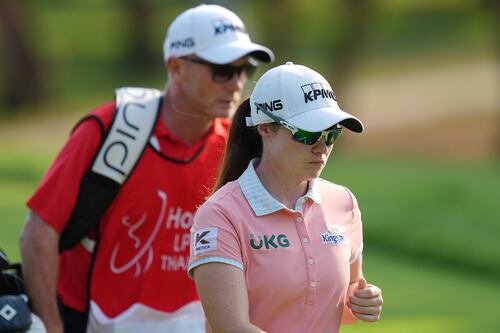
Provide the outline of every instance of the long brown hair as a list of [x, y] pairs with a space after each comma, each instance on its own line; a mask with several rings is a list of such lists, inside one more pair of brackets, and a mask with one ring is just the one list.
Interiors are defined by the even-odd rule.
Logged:
[[256, 157], [261, 157], [262, 153], [262, 139], [256, 128], [246, 126], [246, 117], [250, 117], [250, 101], [247, 99], [240, 104], [234, 115], [231, 126], [227, 145], [225, 150], [223, 162], [214, 188], [214, 192], [229, 182], [238, 179], [245, 170], [252, 159]]

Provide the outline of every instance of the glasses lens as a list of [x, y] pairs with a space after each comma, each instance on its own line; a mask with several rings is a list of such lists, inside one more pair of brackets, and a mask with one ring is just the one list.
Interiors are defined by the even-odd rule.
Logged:
[[326, 145], [332, 145], [338, 138], [341, 134], [342, 133], [342, 129], [341, 127], [337, 127], [327, 133], [325, 141]]
[[293, 133], [293, 138], [297, 141], [303, 143], [307, 145], [312, 145], [318, 141], [321, 136], [322, 132], [309, 132], [304, 130], [298, 129], [298, 130], [294, 135]]
[[324, 132], [325, 134], [325, 144], [329, 146], [333, 144], [338, 138], [342, 132], [342, 128], [338, 127], [333, 129], [333, 130], [321, 132], [310, 132], [303, 130], [299, 129], [294, 135], [293, 133], [293, 138], [297, 141], [307, 145], [312, 145], [316, 143], [321, 137]]
[[217, 82], [218, 83], [223, 83], [227, 82], [233, 77], [234, 73], [235, 72], [233, 67], [229, 66], [219, 65], [212, 65], [213, 81]]
[[219, 83], [225, 83], [231, 80], [236, 73], [239, 77], [243, 72], [246, 78], [250, 77], [253, 73], [256, 67], [249, 65], [240, 66], [222, 65], [213, 65], [211, 66], [213, 74], [213, 81]]
[[255, 70], [255, 67], [250, 64], [246, 64], [241, 66], [223, 65], [214, 64], [200, 59], [193, 58], [187, 57], [182, 58], [196, 63], [208, 66], [212, 72], [212, 80], [217, 83], [225, 83], [229, 81], [233, 78], [235, 73], [239, 76], [241, 76], [243, 72], [245, 75], [245, 79], [251, 76]]

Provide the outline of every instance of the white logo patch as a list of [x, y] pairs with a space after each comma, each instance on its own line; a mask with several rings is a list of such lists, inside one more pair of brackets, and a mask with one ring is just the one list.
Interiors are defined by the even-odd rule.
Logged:
[[329, 244], [338, 245], [343, 243], [346, 241], [345, 237], [342, 233], [339, 228], [331, 224], [327, 224], [327, 230], [325, 233], [321, 234], [322, 242], [325, 244]]
[[327, 227], [328, 232], [330, 232], [332, 234], [342, 234], [342, 230], [338, 227], [332, 224], [328, 224]]
[[193, 251], [194, 257], [203, 253], [213, 251], [217, 249], [217, 237], [218, 229], [214, 227], [208, 228], [198, 230], [194, 233], [193, 242], [194, 242], [193, 247]]
[[5, 304], [0, 311], [0, 316], [2, 316], [5, 320], [10, 321], [17, 315], [17, 311], [8, 304]]

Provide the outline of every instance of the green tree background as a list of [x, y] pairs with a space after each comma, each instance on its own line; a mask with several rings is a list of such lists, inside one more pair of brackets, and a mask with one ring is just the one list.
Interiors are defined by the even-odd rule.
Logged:
[[[499, 167], [500, 137], [499, 2], [466, 0], [416, 1], [392, 0], [240, 1], [214, 1], [238, 12], [245, 22], [253, 40], [271, 47], [276, 53], [276, 65], [289, 60], [306, 65], [323, 73], [331, 83], [343, 108], [362, 118], [367, 132], [357, 136], [346, 133], [336, 147], [323, 177], [348, 186], [357, 195], [363, 214], [365, 238], [365, 273], [369, 280], [383, 288], [386, 302], [382, 320], [375, 325], [359, 324], [343, 328], [342, 332], [496, 332], [500, 326], [498, 310], [500, 268], [498, 236], [500, 232], [500, 178]], [[162, 45], [167, 26], [181, 11], [200, 2], [192, 1], [128, 0], [56, 0], [44, 1], [0, 1], [0, 245], [14, 261], [19, 260], [17, 241], [26, 211], [24, 203], [33, 191], [77, 120], [94, 107], [112, 98], [114, 89], [123, 86], [145, 86], [162, 88], [167, 78], [163, 68]], [[263, 66], [252, 79], [256, 79], [271, 66]], [[248, 82], [246, 96], [254, 84]]]

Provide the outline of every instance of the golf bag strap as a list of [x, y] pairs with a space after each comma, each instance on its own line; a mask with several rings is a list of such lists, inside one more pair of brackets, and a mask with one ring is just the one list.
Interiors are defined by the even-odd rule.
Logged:
[[75, 247], [80, 242], [89, 252], [93, 252], [94, 242], [86, 237], [89, 231], [97, 227], [101, 217], [117, 195], [121, 187], [133, 171], [146, 147], [153, 131], [159, 114], [159, 107], [162, 95], [159, 90], [142, 88], [120, 88], [115, 91], [116, 99], [116, 110], [107, 135], [97, 153], [91, 166], [83, 176], [78, 195], [72, 214], [60, 237], [59, 252]]

